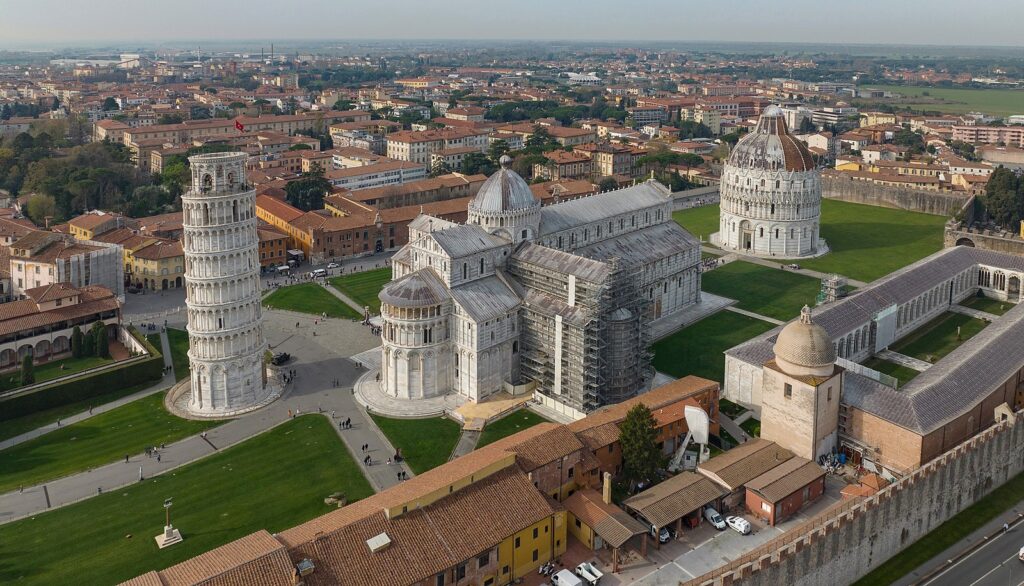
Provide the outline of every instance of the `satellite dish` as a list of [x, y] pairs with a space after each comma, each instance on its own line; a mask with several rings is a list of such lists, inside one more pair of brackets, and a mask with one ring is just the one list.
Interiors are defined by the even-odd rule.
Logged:
[[706, 445], [709, 441], [709, 428], [710, 422], [708, 414], [702, 409], [696, 406], [686, 405], [684, 409], [684, 413], [690, 434], [692, 434], [692, 440], [696, 443]]

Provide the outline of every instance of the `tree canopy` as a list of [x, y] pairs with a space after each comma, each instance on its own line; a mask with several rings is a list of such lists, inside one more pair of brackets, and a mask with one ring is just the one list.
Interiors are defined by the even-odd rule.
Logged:
[[980, 199], [990, 219], [1001, 227], [1015, 232], [1020, 229], [1020, 223], [1024, 216], [1024, 179], [1005, 167], [999, 167], [990, 176], [986, 186], [986, 192]]
[[678, 125], [680, 130], [679, 135], [679, 140], [686, 140], [696, 138], [709, 138], [713, 136], [711, 129], [702, 123], [690, 120], [683, 120]]
[[285, 187], [287, 202], [304, 211], [309, 211], [323, 208], [324, 197], [331, 191], [331, 184], [325, 177], [324, 170], [318, 163], [314, 163], [310, 171], [302, 174], [300, 179], [288, 183]]
[[638, 404], [628, 411], [624, 420], [620, 426], [620, 440], [623, 462], [623, 477], [631, 483], [650, 481], [655, 477], [656, 471], [663, 463], [664, 458], [657, 445], [656, 422], [654, 416], [646, 405]]

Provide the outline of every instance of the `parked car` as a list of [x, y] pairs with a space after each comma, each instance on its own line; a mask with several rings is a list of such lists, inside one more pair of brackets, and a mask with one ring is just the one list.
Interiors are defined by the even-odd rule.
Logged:
[[319, 278], [326, 277], [327, 273], [326, 269], [317, 269], [315, 270], [310, 272], [310, 276], [313, 278]]
[[287, 362], [291, 357], [289, 353], [283, 352], [275, 354], [272, 358], [272, 365], [279, 366]]
[[717, 511], [712, 507], [708, 507], [704, 509], [704, 517], [709, 522], [718, 530], [722, 530], [726, 529], [727, 525], [725, 521]]
[[551, 583], [557, 586], [583, 586], [583, 580], [571, 571], [567, 569], [563, 569], [551, 576]]
[[655, 527], [652, 525], [649, 530], [652, 537], [657, 537], [659, 542], [663, 544], [668, 542], [674, 537], [673, 533], [671, 529], [667, 527], [663, 527], [659, 530], [657, 535], [655, 535]]
[[1018, 559], [1023, 562], [1024, 562], [1024, 547], [1021, 547], [1021, 548], [1018, 554]]
[[340, 263], [332, 262], [327, 264], [326, 268], [329, 269], [334, 269], [339, 268], [341, 267]]
[[800, 265], [796, 263], [793, 263], [788, 265], [789, 268], [795, 270], [800, 270], [801, 268], [801, 266]]
[[576, 574], [586, 582], [590, 586], [596, 586], [604, 574], [592, 564], [588, 562], [583, 562], [576, 567]]
[[728, 516], [725, 520], [727, 525], [744, 536], [751, 532], [751, 525], [745, 518], [738, 516]]

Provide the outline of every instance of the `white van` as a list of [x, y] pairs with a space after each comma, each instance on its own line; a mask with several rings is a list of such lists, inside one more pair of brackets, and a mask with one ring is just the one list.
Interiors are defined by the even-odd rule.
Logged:
[[327, 273], [326, 269], [322, 269], [311, 270], [310, 276], [314, 278], [322, 278], [326, 277], [328, 273]]
[[568, 569], [562, 569], [551, 577], [551, 582], [556, 586], [584, 586], [582, 579]]

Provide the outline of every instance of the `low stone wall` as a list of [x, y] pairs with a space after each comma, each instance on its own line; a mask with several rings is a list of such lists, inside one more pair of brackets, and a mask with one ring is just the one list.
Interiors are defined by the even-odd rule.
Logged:
[[944, 247], [950, 247], [964, 245], [1020, 256], [1024, 256], [1024, 239], [1011, 233], [1003, 233], [985, 229], [979, 229], [967, 227], [959, 223], [949, 222], [944, 231]]
[[821, 179], [823, 197], [848, 202], [885, 207], [945, 216], [954, 216], [968, 200], [968, 195], [956, 194], [882, 185], [832, 174], [824, 174]]
[[727, 586], [731, 584], [750, 584], [756, 586], [838, 584], [852, 583], [1024, 470], [1024, 412], [1018, 412], [1009, 420], [992, 427], [887, 487], [872, 497], [842, 502], [812, 520], [719, 569], [687, 582], [687, 586]]

